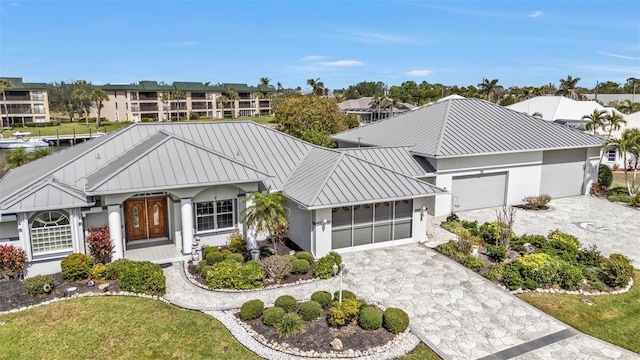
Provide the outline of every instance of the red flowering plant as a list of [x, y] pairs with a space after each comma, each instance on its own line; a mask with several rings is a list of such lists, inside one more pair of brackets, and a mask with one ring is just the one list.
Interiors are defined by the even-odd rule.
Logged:
[[11, 277], [19, 279], [23, 277], [23, 272], [26, 262], [26, 254], [24, 250], [11, 244], [0, 245], [0, 275], [5, 279], [10, 279]]
[[100, 263], [105, 264], [111, 262], [111, 256], [114, 246], [109, 234], [108, 224], [100, 227], [91, 227], [85, 240], [91, 255], [95, 263]]

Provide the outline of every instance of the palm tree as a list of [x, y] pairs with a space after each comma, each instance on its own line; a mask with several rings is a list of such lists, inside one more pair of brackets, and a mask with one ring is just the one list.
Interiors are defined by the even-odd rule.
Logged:
[[287, 216], [291, 211], [286, 205], [288, 200], [282, 191], [271, 191], [270, 185], [266, 192], [262, 193], [258, 191], [252, 192], [250, 196], [245, 200], [250, 204], [241, 212], [248, 227], [254, 228], [255, 232], [268, 232], [273, 243], [274, 249], [274, 253], [277, 253], [276, 246], [277, 239], [274, 235], [278, 229], [288, 226]]
[[277, 85], [277, 89], [278, 91], [283, 90], [283, 86], [281, 82], [277, 82], [276, 87]]
[[581, 98], [579, 93], [577, 92], [576, 87], [577, 83], [581, 80], [579, 77], [574, 78], [570, 75], [568, 75], [567, 79], [560, 79], [560, 88], [556, 95], [560, 95], [576, 100], [580, 100]]
[[178, 90], [174, 90], [176, 91], [171, 91], [170, 96], [170, 100], [172, 100], [176, 101], [177, 120], [179, 123], [180, 119], [180, 100], [182, 100], [186, 99], [186, 94], [184, 91]]
[[231, 102], [232, 106], [232, 118], [233, 120], [236, 116], [235, 104], [236, 102], [239, 98], [239, 94], [236, 90], [231, 88], [227, 88], [225, 91], [225, 95], [227, 99], [228, 102]]
[[[7, 122], [6, 126], [9, 127], [10, 126], [8, 118], [8, 109], [6, 99], [6, 90], [11, 89], [12, 87], [12, 82], [7, 79], [0, 79], [0, 90], [2, 91], [4, 106], [5, 114], [5, 118]], [[0, 125], [0, 127], [4, 127], [4, 120]], [[23, 119], [23, 128], [24, 126], [24, 117]]]
[[167, 121], [171, 121], [170, 114], [170, 110], [171, 94], [168, 92], [163, 92], [161, 96], [161, 100], [163, 104], [163, 108], [167, 109], [166, 110], [166, 119]]
[[217, 101], [220, 105], [221, 113], [221, 115], [224, 120], [224, 105], [229, 101], [227, 97], [225, 95], [220, 95], [217, 99]]
[[103, 106], [103, 102], [105, 101], [109, 101], [109, 98], [107, 94], [104, 90], [100, 89], [96, 89], [92, 91], [91, 96], [91, 100], [94, 106], [96, 107], [97, 111], [96, 125], [96, 129], [99, 129], [100, 125], [101, 117], [101, 110]]
[[592, 130], [594, 135], [596, 135], [596, 130], [599, 128], [605, 130], [606, 122], [609, 116], [608, 112], [605, 110], [600, 110], [594, 109], [592, 114], [584, 115], [581, 120], [587, 120], [591, 121], [585, 126], [586, 130]]
[[260, 84], [265, 85], [269, 85], [269, 83], [271, 79], [270, 79], [266, 77], [262, 77], [261, 79], [260, 77]]
[[499, 97], [499, 92], [501, 92], [502, 87], [497, 84], [499, 80], [498, 79], [494, 79], [490, 81], [483, 77], [483, 82], [478, 84], [479, 90], [480, 90], [480, 94], [484, 95], [487, 100], [491, 102], [496, 102]]
[[613, 114], [607, 117], [607, 120], [605, 124], [606, 127], [609, 127], [607, 138], [608, 140], [611, 136], [611, 134], [615, 129], [615, 131], [620, 130], [623, 124], [627, 124], [627, 122], [623, 116], [618, 113], [614, 112]]
[[[616, 139], [612, 139], [607, 142], [607, 148], [617, 149], [623, 156], [623, 161], [625, 178], [625, 182], [630, 196], [634, 196], [638, 189], [636, 186], [636, 179], [638, 163], [640, 159], [640, 129], [634, 128], [629, 128], [623, 132], [620, 138]], [[631, 182], [629, 181], [628, 174], [629, 163], [628, 160], [628, 154], [631, 154], [635, 158], [630, 161], [633, 168], [633, 176]]]
[[380, 110], [382, 102], [382, 98], [377, 94], [374, 94], [374, 95], [369, 103], [370, 106], [374, 105], [377, 109], [377, 120], [380, 120]]
[[308, 79], [306, 83], [313, 88], [312, 89], [313, 94], [318, 95], [325, 95], [325, 89], [324, 84], [319, 78], [315, 79]]
[[6, 159], [6, 163], [2, 170], [7, 170], [14, 169], [29, 162], [29, 156], [24, 148], [16, 148], [7, 154]]

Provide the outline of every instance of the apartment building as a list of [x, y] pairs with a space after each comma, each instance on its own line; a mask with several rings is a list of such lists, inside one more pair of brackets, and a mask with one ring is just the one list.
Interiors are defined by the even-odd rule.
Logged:
[[[30, 122], [46, 122], [50, 121], [47, 87], [46, 83], [25, 83], [22, 78], [16, 77], [3, 77], [11, 83], [11, 88], [5, 89], [4, 96], [0, 91], [0, 106], [2, 121], [2, 127], [9, 127], [15, 124], [20, 124]], [[6, 99], [2, 98], [6, 95]]]
[[[195, 82], [175, 82], [170, 85], [153, 81], [141, 81], [136, 84], [126, 84], [122, 85], [112, 84], [97, 86], [108, 94], [109, 100], [104, 102], [100, 115], [112, 121], [125, 121], [142, 122], [187, 120], [192, 113], [202, 117], [216, 118], [266, 115], [271, 114], [271, 102], [265, 95], [276, 91], [274, 87], [262, 85], [254, 87], [243, 84], [225, 84], [211, 85]], [[238, 95], [236, 99], [231, 96], [222, 97], [229, 89], [233, 89]], [[92, 116], [97, 116], [95, 109]]]

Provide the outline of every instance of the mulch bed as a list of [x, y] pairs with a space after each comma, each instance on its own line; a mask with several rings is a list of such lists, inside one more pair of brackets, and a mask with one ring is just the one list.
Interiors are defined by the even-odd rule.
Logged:
[[518, 205], [513, 205], [513, 207], [525, 210], [536, 211], [543, 211], [551, 209], [549, 208], [551, 207], [544, 205], [545, 206], [541, 206], [535, 207], [528, 204], [522, 204]]
[[[318, 319], [305, 322], [305, 330], [303, 333], [284, 338], [280, 338], [274, 328], [263, 324], [261, 318], [244, 322], [251, 326], [253, 330], [265, 337], [266, 341], [282, 344], [286, 343], [291, 347], [304, 351], [330, 352], [334, 351], [330, 344], [333, 339], [337, 338], [341, 340], [344, 348], [344, 350], [351, 349], [355, 351], [365, 351], [372, 348], [382, 346], [386, 344], [396, 336], [383, 328], [371, 331], [364, 330], [354, 322], [351, 324], [341, 327], [330, 327], [326, 319], [329, 310], [324, 309], [322, 314]], [[237, 315], [239, 320], [239, 313]]]
[[[55, 282], [54, 289], [48, 294], [43, 294], [35, 296], [27, 294], [22, 281], [13, 279], [9, 280], [0, 280], [0, 312], [16, 309], [29, 306], [36, 305], [54, 298], [61, 298], [80, 293], [93, 292], [101, 292], [97, 285], [91, 287], [87, 285], [87, 281], [77, 282], [70, 282], [65, 280], [60, 272], [53, 275]], [[116, 279], [115, 281], [106, 281], [109, 285], [108, 291], [120, 291], [119, 283]], [[67, 289], [73, 287], [77, 287], [76, 291], [69, 293]]]

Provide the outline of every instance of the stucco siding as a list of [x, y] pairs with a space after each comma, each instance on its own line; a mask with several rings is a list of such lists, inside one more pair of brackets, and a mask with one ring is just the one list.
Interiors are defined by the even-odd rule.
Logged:
[[311, 251], [312, 223], [312, 211], [300, 209], [295, 203], [289, 202], [288, 205], [291, 211], [288, 218], [289, 228], [285, 235], [300, 247], [307, 251]]

